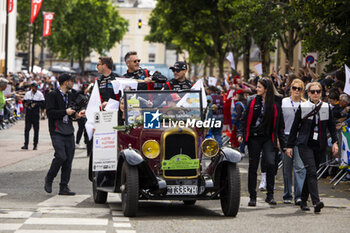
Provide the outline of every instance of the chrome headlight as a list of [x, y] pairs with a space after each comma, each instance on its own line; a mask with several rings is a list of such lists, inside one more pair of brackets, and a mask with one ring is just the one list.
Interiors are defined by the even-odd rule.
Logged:
[[217, 141], [213, 139], [209, 138], [204, 140], [201, 145], [201, 149], [203, 154], [208, 157], [213, 157], [218, 154], [219, 150], [219, 145]]
[[150, 159], [153, 159], [159, 156], [160, 152], [160, 147], [158, 142], [154, 140], [148, 140], [143, 144], [142, 149], [142, 151], [145, 156]]

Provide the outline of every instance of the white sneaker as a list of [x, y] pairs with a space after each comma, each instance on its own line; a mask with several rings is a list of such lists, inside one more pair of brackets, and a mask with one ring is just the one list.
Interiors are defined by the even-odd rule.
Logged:
[[261, 179], [259, 187], [260, 192], [261, 191], [266, 191], [266, 173], [261, 173]]

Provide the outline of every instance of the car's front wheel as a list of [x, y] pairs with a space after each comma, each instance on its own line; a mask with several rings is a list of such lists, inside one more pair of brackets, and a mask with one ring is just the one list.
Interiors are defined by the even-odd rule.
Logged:
[[236, 216], [238, 212], [240, 203], [240, 178], [239, 169], [237, 165], [238, 164], [234, 164], [228, 163], [224, 171], [222, 171], [221, 180], [221, 187], [222, 189], [220, 193], [221, 208], [225, 216]]
[[92, 180], [93, 196], [94, 202], [98, 204], [102, 204], [106, 203], [107, 199], [108, 193], [103, 191], [97, 190], [97, 173], [95, 172], [93, 172], [92, 176]]
[[137, 211], [138, 207], [139, 191], [139, 178], [138, 171], [137, 167], [130, 166], [127, 162], [124, 162], [122, 169], [121, 180], [121, 190], [122, 208], [124, 216], [128, 217], [132, 217], [136, 216]]

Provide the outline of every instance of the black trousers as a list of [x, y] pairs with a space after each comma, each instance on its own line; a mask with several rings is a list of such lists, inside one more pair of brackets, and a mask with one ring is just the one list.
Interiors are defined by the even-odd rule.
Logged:
[[55, 151], [54, 155], [54, 159], [53, 159], [49, 170], [47, 174], [47, 181], [52, 182], [57, 175], [61, 168], [61, 178], [60, 187], [66, 187], [69, 182], [71, 174], [72, 162], [74, 157], [75, 147], [74, 134], [67, 136], [59, 134], [50, 134], [53, 146]]
[[257, 172], [259, 164], [260, 156], [262, 150], [262, 157], [264, 160], [266, 170], [267, 192], [267, 197], [272, 198], [274, 193], [275, 171], [275, 151], [273, 143], [271, 138], [263, 136], [251, 136], [248, 140], [249, 163], [248, 178], [248, 189], [251, 199], [256, 199], [257, 195], [256, 187], [257, 183]]
[[79, 144], [82, 136], [84, 133], [84, 143], [86, 144], [88, 140], [87, 138], [87, 134], [85, 130], [85, 128], [86, 118], [81, 118], [77, 120], [78, 125], [78, 129], [76, 137], [76, 144]]
[[25, 119], [25, 140], [24, 145], [27, 146], [28, 146], [29, 142], [29, 133], [31, 129], [31, 128], [33, 124], [34, 132], [34, 138], [33, 145], [36, 146], [37, 146], [39, 138], [39, 123], [40, 119], [39, 116], [26, 116]]
[[307, 201], [309, 194], [310, 194], [312, 202], [315, 206], [320, 200], [319, 198], [318, 187], [317, 174], [317, 170], [319, 166], [321, 158], [323, 157], [324, 151], [317, 147], [312, 147], [301, 145], [298, 146], [300, 156], [304, 164], [306, 171], [306, 175], [301, 196], [302, 201], [305, 202]]

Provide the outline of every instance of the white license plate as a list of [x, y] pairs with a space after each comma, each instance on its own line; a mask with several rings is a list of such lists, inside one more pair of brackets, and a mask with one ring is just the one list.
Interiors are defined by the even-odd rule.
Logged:
[[167, 188], [167, 195], [197, 195], [198, 193], [198, 186], [196, 185], [168, 185]]

